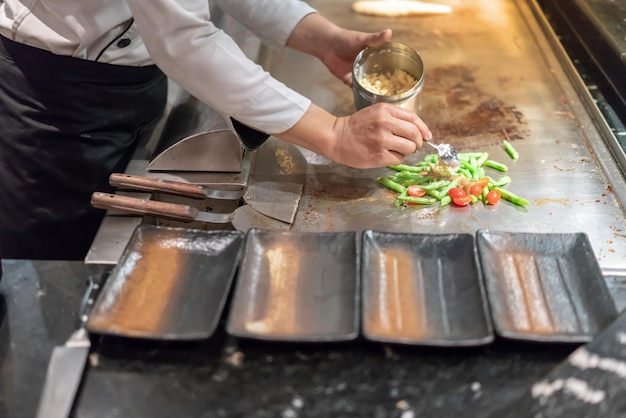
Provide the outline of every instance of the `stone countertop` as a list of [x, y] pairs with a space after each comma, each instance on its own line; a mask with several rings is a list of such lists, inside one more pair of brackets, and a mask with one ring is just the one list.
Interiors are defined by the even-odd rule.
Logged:
[[[486, 416], [504, 410], [511, 416], [528, 416], [532, 404], [533, 413], [541, 413], [542, 406], [527, 395], [531, 386], [559, 366], [579, 345], [523, 343], [497, 339], [495, 343], [484, 347], [466, 348], [417, 347], [377, 344], [361, 340], [338, 344], [286, 344], [237, 339], [225, 334], [223, 324], [210, 340], [190, 343], [142, 341], [108, 337], [96, 338], [74, 411], [75, 417], [231, 417], [244, 416], [269, 417], [404, 417]], [[77, 324], [77, 311], [86, 286], [87, 268], [81, 262], [21, 261], [4, 260], [4, 276], [0, 285], [0, 359], [2, 370], [0, 377], [0, 416], [11, 418], [34, 416], [44, 380], [48, 359], [54, 345], [62, 344]], [[620, 309], [624, 307], [626, 280], [612, 277], [606, 279]], [[623, 389], [610, 393], [602, 403], [603, 410], [617, 413], [623, 393]], [[578, 399], [565, 393], [559, 399], [559, 405], [564, 406]], [[517, 408], [507, 408], [512, 402]]]

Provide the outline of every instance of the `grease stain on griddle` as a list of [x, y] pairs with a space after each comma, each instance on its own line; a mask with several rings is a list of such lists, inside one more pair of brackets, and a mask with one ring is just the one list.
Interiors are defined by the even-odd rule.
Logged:
[[529, 136], [529, 131], [525, 117], [514, 105], [507, 103], [480, 89], [476, 84], [474, 73], [475, 69], [459, 65], [448, 66], [429, 69], [423, 93], [424, 103], [422, 114], [423, 119], [429, 121], [431, 129], [437, 137], [444, 138], [453, 145], [472, 136], [472, 146], [479, 148], [489, 145], [496, 145], [504, 138], [511, 140], [518, 140]]
[[313, 199], [333, 199], [341, 202], [362, 199], [368, 197], [369, 189], [366, 185], [355, 182], [336, 181], [332, 184], [332, 180], [329, 176], [329, 180], [325, 183], [317, 185], [306, 185], [306, 195]]
[[554, 198], [536, 198], [535, 201], [536, 206], [541, 206], [546, 204], [553, 203], [560, 204], [569, 207], [571, 207], [571, 203], [569, 198], [560, 198], [562, 199]]

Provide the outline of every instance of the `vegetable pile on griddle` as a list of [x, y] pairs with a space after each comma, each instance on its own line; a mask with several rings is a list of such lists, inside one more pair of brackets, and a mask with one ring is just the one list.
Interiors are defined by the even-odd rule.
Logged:
[[[512, 180], [509, 176], [503, 175], [496, 180], [487, 173], [486, 168], [499, 173], [504, 173], [509, 170], [506, 165], [490, 159], [488, 152], [459, 153], [460, 163], [458, 170], [452, 170], [440, 161], [438, 154], [429, 154], [421, 161], [414, 165], [404, 164], [389, 166], [395, 173], [376, 179], [379, 183], [398, 193], [395, 202], [395, 206], [420, 205], [431, 205], [438, 202], [441, 207], [452, 203], [457, 206], [466, 206], [480, 201], [487, 205], [496, 205], [502, 198], [516, 205], [525, 206], [531, 203], [526, 199], [518, 196], [506, 188]], [[512, 159], [516, 160], [520, 155], [506, 139], [503, 143], [505, 150]]]

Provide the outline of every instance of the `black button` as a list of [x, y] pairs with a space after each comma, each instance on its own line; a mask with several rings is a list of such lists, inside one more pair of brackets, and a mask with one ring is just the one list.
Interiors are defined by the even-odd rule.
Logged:
[[131, 40], [127, 38], [123, 38], [125, 39], [122, 39], [117, 42], [117, 46], [120, 48], [124, 48], [131, 44]]

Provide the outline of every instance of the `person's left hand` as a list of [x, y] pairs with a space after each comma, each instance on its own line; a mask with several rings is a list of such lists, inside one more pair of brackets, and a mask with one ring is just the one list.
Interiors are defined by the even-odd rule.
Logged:
[[376, 33], [369, 33], [347, 30], [342, 30], [336, 31], [332, 41], [327, 43], [328, 48], [320, 58], [332, 74], [344, 82], [347, 86], [352, 86], [352, 72], [354, 60], [359, 52], [367, 46], [377, 47], [382, 45], [390, 40], [392, 35], [391, 29], [385, 29], [384, 31]]

